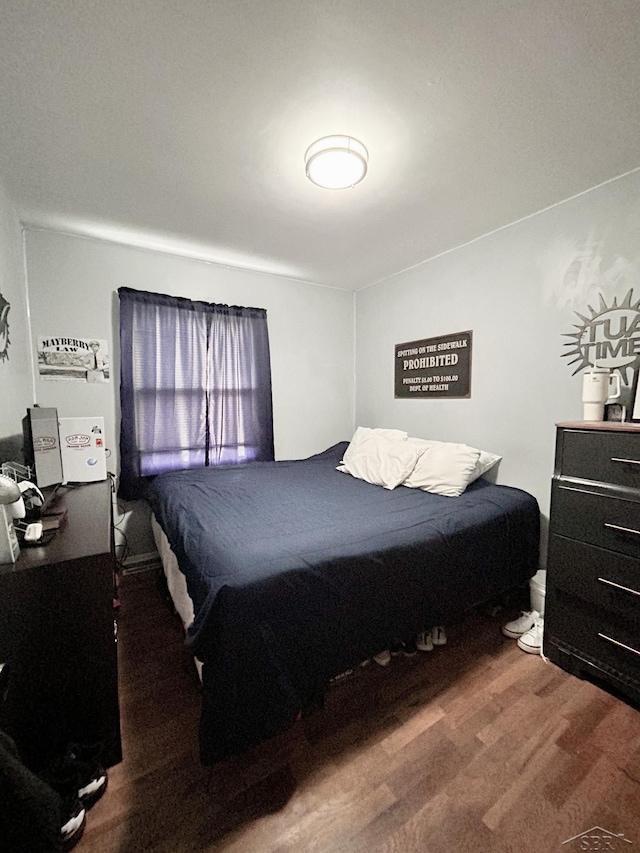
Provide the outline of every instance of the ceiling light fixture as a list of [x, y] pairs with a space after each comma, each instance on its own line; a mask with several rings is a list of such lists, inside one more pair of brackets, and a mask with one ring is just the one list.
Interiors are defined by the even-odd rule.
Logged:
[[331, 189], [342, 189], [354, 186], [364, 178], [367, 172], [368, 152], [364, 145], [353, 137], [336, 135], [322, 138], [313, 143], [307, 150], [305, 154], [306, 175], [312, 182], [321, 187]]

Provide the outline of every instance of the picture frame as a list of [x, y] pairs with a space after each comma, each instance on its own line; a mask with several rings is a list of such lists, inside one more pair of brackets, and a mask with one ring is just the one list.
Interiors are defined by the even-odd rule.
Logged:
[[604, 418], [605, 422], [624, 422], [626, 419], [626, 406], [618, 403], [605, 404]]
[[634, 382], [632, 389], [630, 411], [627, 419], [631, 422], [640, 422], [640, 384], [639, 380], [640, 374], [640, 367], [635, 372]]

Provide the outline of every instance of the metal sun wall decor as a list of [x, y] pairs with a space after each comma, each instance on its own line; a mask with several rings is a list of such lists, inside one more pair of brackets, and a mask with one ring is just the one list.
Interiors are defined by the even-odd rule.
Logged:
[[0, 293], [0, 362], [8, 360], [8, 350], [10, 343], [8, 316], [10, 308], [10, 304]]
[[573, 325], [578, 331], [562, 335], [574, 339], [564, 344], [569, 350], [563, 353], [563, 357], [575, 356], [568, 365], [578, 364], [572, 375], [591, 366], [606, 367], [612, 370], [618, 370], [625, 385], [633, 383], [634, 374], [640, 367], [640, 300], [633, 302], [633, 290], [629, 290], [620, 304], [615, 296], [609, 306], [601, 293], [598, 311], [588, 305], [590, 316], [575, 312], [582, 323]]
[[[600, 292], [598, 311], [588, 304], [589, 316], [576, 312], [581, 324], [573, 324], [577, 331], [563, 334], [573, 340], [563, 345], [569, 348], [562, 357], [573, 357], [569, 364], [577, 365], [572, 375], [590, 367], [608, 368], [618, 372], [626, 388], [620, 403], [612, 406], [605, 406], [605, 418], [609, 420], [623, 420], [640, 421], [640, 299], [634, 302], [631, 288], [619, 304], [615, 296], [609, 306]], [[606, 409], [619, 410], [616, 414], [606, 415]], [[630, 406], [620, 405], [626, 401]]]

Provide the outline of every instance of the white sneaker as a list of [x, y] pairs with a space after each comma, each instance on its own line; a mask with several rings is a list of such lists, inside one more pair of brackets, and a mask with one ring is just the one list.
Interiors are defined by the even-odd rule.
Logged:
[[416, 645], [417, 649], [426, 652], [433, 651], [434, 645], [432, 636], [431, 631], [422, 631], [417, 635], [416, 640]]
[[391, 661], [391, 654], [389, 650], [386, 650], [374, 656], [373, 657], [374, 662], [381, 666], [388, 666]]
[[502, 628], [502, 633], [507, 637], [513, 639], [517, 639], [534, 627], [536, 621], [541, 615], [535, 610], [531, 612], [522, 612], [521, 616], [505, 624]]
[[517, 640], [517, 644], [520, 649], [528, 653], [535, 654], [541, 654], [542, 650], [543, 641], [544, 619], [538, 615], [533, 626], [521, 636]]
[[434, 645], [440, 646], [446, 644], [447, 640], [445, 630], [443, 626], [436, 626], [431, 629], [432, 641]]

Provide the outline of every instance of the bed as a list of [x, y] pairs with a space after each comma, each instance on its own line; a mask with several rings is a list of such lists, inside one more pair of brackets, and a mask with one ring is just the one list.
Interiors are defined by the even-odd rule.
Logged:
[[539, 511], [535, 498], [523, 491], [477, 479], [456, 499], [402, 486], [388, 490], [336, 470], [349, 443], [343, 442], [307, 459], [177, 471], [156, 476], [149, 490], [153, 513], [181, 573], [171, 584], [187, 629], [186, 642], [202, 666], [203, 700], [199, 735], [201, 763], [210, 765], [286, 729], [307, 710], [318, 707], [330, 679], [427, 626], [452, 622], [465, 610], [527, 581], [538, 569]]

